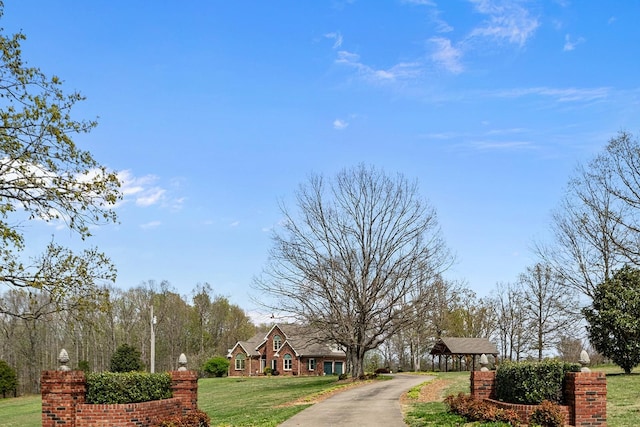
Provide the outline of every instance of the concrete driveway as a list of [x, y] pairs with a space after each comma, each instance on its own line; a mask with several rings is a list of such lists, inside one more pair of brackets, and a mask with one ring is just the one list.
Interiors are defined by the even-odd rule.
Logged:
[[420, 375], [394, 374], [392, 380], [378, 381], [339, 393], [302, 411], [280, 425], [282, 427], [302, 426], [307, 427], [373, 426], [396, 427], [405, 427], [399, 401], [400, 396], [411, 388], [433, 378], [428, 376]]

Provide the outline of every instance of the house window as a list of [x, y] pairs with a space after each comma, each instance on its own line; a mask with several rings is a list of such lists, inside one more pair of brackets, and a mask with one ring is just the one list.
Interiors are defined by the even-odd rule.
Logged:
[[282, 340], [280, 336], [279, 335], [275, 335], [273, 339], [273, 347], [274, 351], [278, 351], [281, 348], [282, 344]]
[[292, 357], [290, 354], [286, 354], [283, 359], [283, 369], [286, 370], [291, 370], [292, 368]]
[[241, 353], [235, 357], [235, 370], [244, 370], [245, 368], [245, 358], [246, 358], [245, 354]]
[[314, 359], [309, 359], [308, 362], [308, 370], [310, 371], [314, 371], [316, 367], [316, 360]]
[[271, 359], [271, 367], [272, 371], [277, 371], [277, 362], [274, 358], [272, 361]]

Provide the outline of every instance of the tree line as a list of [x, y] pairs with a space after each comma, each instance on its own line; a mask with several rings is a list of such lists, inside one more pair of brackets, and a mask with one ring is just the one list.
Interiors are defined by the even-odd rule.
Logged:
[[[256, 328], [243, 310], [223, 296], [214, 294], [210, 284], [198, 284], [189, 297], [179, 295], [168, 282], [147, 281], [136, 287], [126, 290], [111, 287], [103, 289], [105, 297], [100, 310], [61, 311], [36, 318], [0, 315], [0, 359], [5, 361], [17, 371], [20, 384], [19, 392], [38, 392], [41, 369], [56, 369], [58, 354], [63, 347], [68, 351], [72, 368], [100, 372], [109, 370], [112, 356], [120, 345], [127, 344], [139, 351], [146, 370], [150, 368], [151, 329], [152, 325], [150, 307], [154, 307], [155, 325], [155, 367], [158, 372], [178, 369], [177, 359], [181, 353], [188, 354], [190, 368], [199, 369], [206, 359], [216, 355], [224, 356], [237, 340], [244, 340], [255, 334]], [[2, 303], [14, 310], [32, 309], [44, 300], [36, 293], [29, 294], [23, 290], [9, 290], [0, 295]]]

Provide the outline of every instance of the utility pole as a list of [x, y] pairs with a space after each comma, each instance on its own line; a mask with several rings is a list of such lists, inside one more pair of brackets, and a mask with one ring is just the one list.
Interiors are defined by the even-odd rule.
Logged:
[[150, 360], [150, 372], [155, 374], [155, 326], [157, 322], [153, 312], [153, 305], [151, 305], [150, 310], [150, 315], [151, 337]]

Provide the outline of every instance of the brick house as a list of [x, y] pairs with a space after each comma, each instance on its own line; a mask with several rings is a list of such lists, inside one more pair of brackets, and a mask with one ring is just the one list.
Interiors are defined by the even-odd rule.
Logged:
[[247, 341], [238, 341], [226, 356], [230, 361], [228, 376], [248, 376], [263, 375], [265, 368], [269, 367], [281, 375], [323, 375], [342, 374], [345, 370], [346, 354], [335, 345], [320, 341], [317, 333], [315, 333], [309, 328], [291, 324], [276, 324], [266, 333], [259, 333]]

